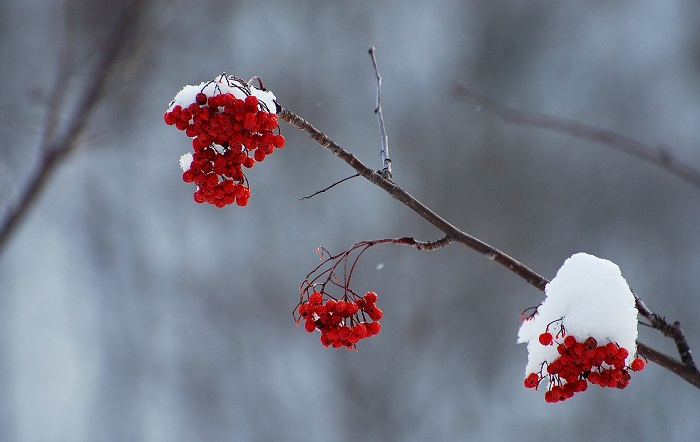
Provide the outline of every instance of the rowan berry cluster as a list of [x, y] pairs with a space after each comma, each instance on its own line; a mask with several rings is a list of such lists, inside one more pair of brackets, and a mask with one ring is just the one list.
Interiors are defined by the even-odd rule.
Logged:
[[[234, 203], [245, 207], [250, 196], [249, 184], [242, 168], [251, 168], [257, 162], [261, 162], [276, 149], [284, 146], [284, 137], [275, 131], [279, 129], [277, 115], [264, 100], [259, 100], [255, 93], [265, 93], [254, 88], [241, 80], [221, 75], [217, 80], [198, 86], [188, 86], [178, 95], [164, 115], [165, 123], [176, 127], [192, 139], [193, 153], [184, 155], [180, 162], [183, 169], [183, 181], [198, 185], [193, 198], [198, 203], [206, 202], [219, 207]], [[193, 94], [192, 88], [199, 91]]]
[[529, 373], [524, 382], [525, 388], [537, 388], [539, 384], [544, 378], [548, 378], [548, 390], [545, 394], [545, 401], [552, 403], [562, 401], [573, 397], [575, 393], [587, 390], [589, 383], [605, 387], [624, 389], [629, 383], [631, 377], [629, 371], [639, 371], [643, 370], [645, 363], [641, 358], [635, 358], [628, 367], [626, 361], [629, 356], [628, 350], [613, 342], [598, 345], [596, 338], [588, 337], [581, 341], [572, 335], [566, 335], [562, 325], [561, 331], [554, 336], [548, 330], [539, 335], [539, 343], [544, 346], [555, 346], [559, 356], [549, 363], [544, 362], [539, 373]]
[[[318, 329], [321, 333], [320, 342], [326, 347], [355, 349], [358, 341], [378, 334], [380, 330], [380, 325], [379, 321], [383, 315], [382, 311], [376, 306], [377, 296], [375, 292], [368, 292], [362, 297], [356, 297], [352, 301], [346, 294], [345, 299], [337, 300], [329, 297], [324, 299], [324, 295], [317, 291], [313, 291], [306, 300], [301, 301], [295, 312], [295, 317], [298, 325], [303, 318], [305, 330], [311, 333]], [[373, 322], [367, 322], [368, 318]], [[306, 295], [302, 293], [302, 298]]]

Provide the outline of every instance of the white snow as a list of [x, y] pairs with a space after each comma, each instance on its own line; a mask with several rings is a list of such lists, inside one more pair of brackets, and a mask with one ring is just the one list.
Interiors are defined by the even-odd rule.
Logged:
[[189, 170], [192, 162], [193, 160], [193, 155], [190, 153], [184, 153], [180, 158], [179, 162], [181, 167], [183, 171], [184, 172]]
[[205, 93], [208, 97], [220, 94], [229, 93], [233, 94], [236, 98], [245, 99], [247, 95], [252, 95], [257, 97], [259, 101], [264, 103], [269, 113], [276, 113], [276, 97], [271, 91], [263, 91], [243, 81], [233, 79], [222, 74], [217, 76], [211, 81], [203, 82], [198, 85], [186, 85], [175, 97], [168, 108], [170, 111], [174, 106], [179, 105], [184, 108], [195, 102], [195, 97], [197, 93], [201, 92]]
[[534, 317], [522, 323], [518, 336], [518, 343], [528, 343], [528, 362], [525, 375], [539, 371], [543, 361], [552, 362], [559, 356], [555, 345], [545, 346], [541, 345], [538, 339], [550, 323], [549, 330], [554, 337], [563, 324], [567, 335], [573, 335], [580, 342], [591, 336], [595, 338], [600, 346], [613, 341], [630, 352], [625, 363], [630, 364], [636, 353], [637, 325], [637, 313], [634, 297], [618, 266], [610, 261], [583, 253], [578, 253], [567, 259], [554, 278], [545, 288], [546, 299], [538, 308]]

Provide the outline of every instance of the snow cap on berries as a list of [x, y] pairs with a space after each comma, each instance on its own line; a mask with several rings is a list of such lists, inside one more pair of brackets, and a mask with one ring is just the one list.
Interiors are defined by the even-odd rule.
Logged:
[[247, 90], [261, 102], [263, 103], [267, 112], [276, 114], [276, 97], [271, 91], [264, 91], [238, 80], [223, 76], [218, 76], [217, 80], [204, 82], [197, 85], [188, 85], [184, 86], [169, 105], [168, 110], [172, 110], [175, 106], [179, 105], [183, 108], [187, 108], [191, 103], [195, 103], [197, 94], [203, 93], [208, 97], [221, 94], [231, 93], [236, 98], [244, 100], [248, 95], [242, 90]]
[[545, 401], [558, 402], [568, 399], [578, 392], [585, 391], [589, 382], [604, 387], [625, 388], [629, 383], [631, 371], [642, 371], [645, 362], [636, 357], [637, 317], [635, 298], [617, 266], [611, 262], [582, 252], [567, 259], [554, 278], [545, 288], [546, 298], [533, 314], [524, 320], [519, 331], [518, 343], [528, 343], [528, 363], [526, 369], [525, 387], [538, 389], [542, 380], [546, 386]]

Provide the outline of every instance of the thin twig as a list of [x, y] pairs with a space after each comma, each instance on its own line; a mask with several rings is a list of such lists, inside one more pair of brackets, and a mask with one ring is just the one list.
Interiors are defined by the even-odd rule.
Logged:
[[304, 200], [309, 199], [321, 193], [323, 193], [336, 186], [346, 181], [359, 176], [359, 174], [355, 174], [336, 182], [325, 188], [315, 192], [312, 194], [308, 196], [303, 197], [299, 199], [300, 201]]
[[538, 113], [518, 109], [471, 90], [461, 85], [457, 85], [455, 89], [458, 95], [466, 100], [488, 109], [506, 122], [553, 131], [608, 146], [658, 166], [695, 186], [700, 188], [700, 170], [686, 163], [679, 160], [666, 150], [658, 149], [653, 146], [609, 130], [600, 128], [575, 121]]
[[369, 50], [369, 51], [377, 81], [377, 93], [375, 113], [377, 117], [379, 127], [381, 142], [381, 149], [380, 153], [383, 164], [383, 168], [380, 175], [387, 179], [392, 179], [392, 172], [391, 161], [389, 155], [388, 136], [385, 127], [381, 105], [381, 98], [382, 78], [379, 72], [375, 54], [376, 49], [373, 45]]

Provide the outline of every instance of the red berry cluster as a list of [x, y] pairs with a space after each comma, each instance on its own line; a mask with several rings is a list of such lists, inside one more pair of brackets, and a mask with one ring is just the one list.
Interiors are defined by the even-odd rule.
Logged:
[[194, 102], [184, 107], [178, 104], [164, 114], [165, 124], [172, 125], [185, 132], [191, 139], [194, 151], [189, 169], [183, 173], [183, 181], [195, 183], [198, 187], [194, 195], [194, 200], [198, 203], [206, 202], [219, 207], [234, 203], [245, 207], [250, 195], [249, 187], [242, 167], [251, 168], [255, 163], [262, 161], [277, 148], [284, 147], [284, 136], [272, 132], [278, 128], [277, 114], [265, 111], [265, 105], [253, 95], [248, 95], [243, 99], [237, 98], [231, 93], [221, 93], [209, 96], [201, 92], [196, 94]]
[[539, 342], [544, 346], [557, 345], [558, 358], [546, 365], [546, 374], [541, 373], [530, 373], [525, 379], [524, 384], [526, 388], [536, 388], [545, 377], [549, 377], [549, 388], [545, 395], [545, 401], [554, 403], [571, 398], [576, 393], [586, 390], [589, 382], [604, 387], [611, 387], [623, 389], [629, 384], [630, 377], [629, 370], [636, 371], [642, 371], [645, 364], [642, 359], [635, 358], [628, 368], [625, 361], [629, 355], [628, 350], [612, 342], [599, 346], [595, 338], [589, 337], [581, 342], [571, 335], [566, 336], [563, 341], [555, 339], [550, 332], [546, 331], [539, 336]]
[[[297, 323], [304, 319], [304, 328], [310, 333], [318, 329], [321, 333], [321, 343], [326, 347], [354, 349], [358, 341], [378, 334], [380, 330], [380, 325], [379, 321], [383, 315], [382, 311], [376, 306], [377, 296], [375, 292], [367, 292], [362, 298], [358, 297], [354, 300], [345, 299], [337, 300], [330, 298], [324, 300], [324, 296], [320, 292], [314, 291], [309, 295], [307, 300], [300, 303], [296, 310], [298, 317]], [[366, 322], [368, 317], [373, 322]]]

